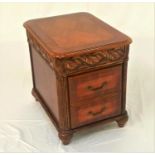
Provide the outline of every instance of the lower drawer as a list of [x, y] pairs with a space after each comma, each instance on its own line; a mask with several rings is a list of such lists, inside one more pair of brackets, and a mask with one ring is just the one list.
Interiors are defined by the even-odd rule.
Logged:
[[103, 96], [98, 97], [88, 100], [81, 101], [83, 102], [79, 104], [74, 104], [80, 106], [75, 106], [71, 105], [71, 127], [74, 128], [87, 124], [100, 120], [106, 119], [120, 114], [121, 112], [121, 93], [118, 93], [114, 94], [102, 97]]

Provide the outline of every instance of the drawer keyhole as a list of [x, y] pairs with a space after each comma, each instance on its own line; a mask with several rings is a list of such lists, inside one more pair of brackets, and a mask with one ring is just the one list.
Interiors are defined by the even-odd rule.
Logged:
[[95, 112], [91, 111], [88, 112], [88, 114], [95, 116], [100, 114], [106, 110], [106, 107], [102, 107], [100, 110], [100, 111]]
[[99, 90], [104, 88], [107, 84], [107, 82], [103, 82], [99, 87], [88, 86], [87, 89], [93, 91]]

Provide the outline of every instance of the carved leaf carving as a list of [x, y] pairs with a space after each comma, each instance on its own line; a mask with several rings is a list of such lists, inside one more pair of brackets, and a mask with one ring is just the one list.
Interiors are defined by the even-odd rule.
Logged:
[[51, 58], [51, 56], [46, 52], [44, 50], [37, 42], [32, 36], [28, 36], [28, 40], [29, 44], [34, 47], [37, 51], [48, 63], [50, 67], [58, 72], [60, 72], [60, 74], [64, 74], [84, 68], [93, 67], [98, 65], [117, 61], [117, 60], [125, 58], [125, 52], [124, 47], [116, 48], [105, 50], [95, 51], [91, 53], [83, 54], [79, 56], [72, 57], [59, 59], [57, 58]]
[[64, 65], [67, 70], [74, 70], [78, 68], [89, 66], [93, 66], [104, 63], [109, 62], [115, 61], [124, 57], [124, 53], [123, 49], [119, 48], [117, 49], [113, 49], [105, 51], [98, 51], [94, 53], [87, 54], [79, 56], [80, 57], [76, 57], [70, 58], [64, 61]]

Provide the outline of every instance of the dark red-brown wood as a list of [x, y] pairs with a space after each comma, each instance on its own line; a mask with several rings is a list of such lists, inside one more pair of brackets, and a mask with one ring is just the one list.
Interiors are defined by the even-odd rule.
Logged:
[[80, 103], [76, 103], [76, 99], [75, 101], [75, 105], [71, 105], [71, 109], [70, 107], [71, 113], [71, 127], [74, 128], [96, 121], [103, 119], [105, 119], [113, 116], [117, 116], [121, 114], [121, 93], [117, 92], [119, 93], [114, 93], [106, 95], [100, 95], [96, 97], [90, 98], [86, 100], [81, 101]]
[[53, 122], [58, 131], [58, 135], [64, 145], [69, 143], [74, 132], [97, 124], [110, 122], [115, 120], [121, 128], [122, 128], [128, 119], [126, 108], [126, 93], [127, 71], [127, 66], [129, 47], [131, 40], [130, 38], [89, 13], [76, 13], [65, 15], [32, 20], [31, 20], [23, 24], [26, 29], [29, 46], [32, 70], [33, 85], [32, 94], [41, 104]]
[[[24, 25], [25, 27], [34, 38], [37, 39], [38, 43], [52, 56], [57, 57], [65, 57], [67, 56], [83, 54], [83, 52], [89, 52], [83, 50], [88, 49], [93, 49], [97, 47], [98, 49], [101, 45], [102, 49], [104, 48], [108, 48], [114, 46], [120, 46], [122, 45], [131, 43], [131, 39], [127, 36], [94, 16], [92, 14], [86, 13], [80, 12], [82, 13], [76, 13], [67, 15], [63, 15], [54, 17], [43, 18], [27, 21]], [[79, 52], [74, 52], [74, 51], [78, 51]]]
[[121, 91], [122, 87], [122, 65], [118, 65], [111, 68], [102, 69], [95, 71], [78, 75], [70, 77], [69, 78], [69, 82], [70, 100], [71, 104], [74, 104], [74, 101], [78, 101], [77, 102], [86, 98], [102, 95], [109, 93], [115, 92], [117, 91]]

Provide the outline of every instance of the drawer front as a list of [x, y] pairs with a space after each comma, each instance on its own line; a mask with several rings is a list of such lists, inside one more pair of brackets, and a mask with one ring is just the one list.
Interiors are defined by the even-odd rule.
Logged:
[[119, 115], [121, 112], [121, 93], [114, 93], [116, 94], [109, 95], [102, 97], [97, 97], [90, 100], [86, 100], [82, 101], [84, 103], [82, 104], [76, 104], [79, 106], [71, 105], [71, 124], [72, 128], [74, 128], [87, 124], [100, 120], [101, 120], [115, 116]]
[[70, 100], [71, 104], [74, 104], [75, 101], [79, 101], [95, 96], [103, 95], [109, 93], [119, 91], [121, 90], [122, 72], [122, 67], [121, 65], [113, 67], [104, 69], [103, 69], [87, 73], [86, 73], [76, 76], [69, 77], [69, 88]]

